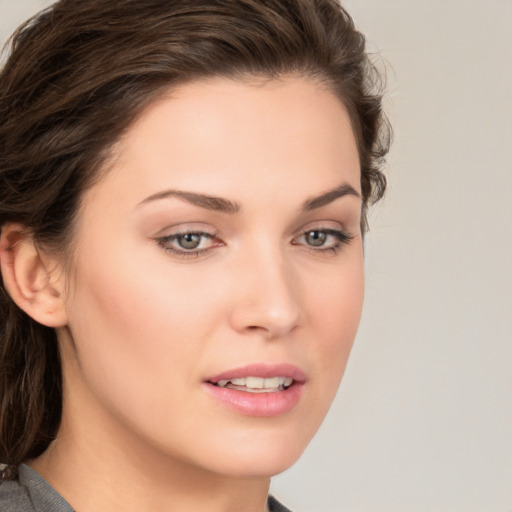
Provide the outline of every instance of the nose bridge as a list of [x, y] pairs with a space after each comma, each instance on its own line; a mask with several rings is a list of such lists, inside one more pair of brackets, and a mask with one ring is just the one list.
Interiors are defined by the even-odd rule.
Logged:
[[237, 330], [264, 331], [267, 337], [276, 337], [283, 336], [293, 329], [299, 320], [300, 310], [295, 277], [293, 267], [287, 259], [285, 252], [279, 244], [255, 243], [252, 250], [242, 256], [242, 260], [240, 276], [240, 292], [234, 313], [234, 319]]

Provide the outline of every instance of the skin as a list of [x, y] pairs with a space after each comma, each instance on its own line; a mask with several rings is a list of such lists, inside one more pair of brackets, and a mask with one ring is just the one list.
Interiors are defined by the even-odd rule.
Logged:
[[[30, 463], [80, 512], [103, 510], [144, 511], [191, 510], [264, 512], [270, 477], [294, 464], [320, 425], [337, 391], [355, 336], [361, 312], [364, 288], [359, 159], [350, 122], [343, 104], [321, 84], [297, 76], [257, 83], [217, 78], [181, 86], [148, 108], [116, 147], [108, 172], [85, 194], [77, 220], [70, 271], [64, 271], [60, 261], [45, 262], [52, 271], [51, 283], [60, 293], [66, 321], [58, 329], [64, 380], [63, 418], [58, 438], [43, 455]], [[308, 376], [300, 400], [290, 412], [269, 418], [249, 416], [226, 407], [204, 391], [204, 380], [223, 371], [254, 363], [291, 363]], [[236, 213], [212, 211], [175, 196], [148, 199], [170, 189], [225, 198], [239, 206]], [[201, 238], [202, 253], [184, 256], [176, 238], [161, 241], [177, 231], [203, 231], [213, 238]], [[304, 202], [341, 186], [351, 186], [356, 194], [345, 194], [320, 207], [303, 212]], [[338, 239], [328, 234], [323, 247], [313, 246], [305, 233], [327, 229], [347, 232], [352, 238], [333, 251]]]

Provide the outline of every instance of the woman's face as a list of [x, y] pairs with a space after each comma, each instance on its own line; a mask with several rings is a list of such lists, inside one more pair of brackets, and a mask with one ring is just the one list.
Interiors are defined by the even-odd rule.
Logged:
[[348, 116], [341, 102], [318, 83], [298, 78], [252, 83], [220, 79], [184, 84], [147, 109], [116, 147], [112, 167], [85, 195], [78, 217], [69, 292], [66, 299], [68, 326], [59, 330], [65, 381], [64, 421], [61, 428], [72, 432], [84, 428], [105, 441], [105, 455], [129, 442], [132, 453], [156, 453], [159, 457], [217, 473], [241, 476], [277, 474], [296, 460], [318, 428], [336, 394], [358, 326], [363, 298], [363, 252], [360, 228], [361, 203], [358, 152]]

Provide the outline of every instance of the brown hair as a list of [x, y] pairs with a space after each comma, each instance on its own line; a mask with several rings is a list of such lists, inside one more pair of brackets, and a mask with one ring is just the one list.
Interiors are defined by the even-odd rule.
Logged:
[[[363, 201], [363, 230], [366, 226], [366, 207], [383, 195], [386, 181], [379, 168], [389, 146], [389, 131], [381, 110], [381, 94], [378, 89], [379, 77], [365, 52], [365, 37], [355, 29], [353, 21], [335, 0], [61, 0], [22, 25], [12, 37], [9, 57], [0, 75], [0, 227], [9, 221], [24, 224], [38, 243], [63, 254], [72, 237], [71, 229], [81, 195], [97, 176], [111, 148], [146, 106], [162, 91], [184, 82], [211, 76], [242, 77], [247, 76], [278, 77], [291, 72], [323, 81], [343, 102], [349, 113], [359, 147]], [[0, 282], [0, 462], [8, 465], [3, 478], [14, 478], [17, 465], [42, 453], [57, 433], [61, 414], [61, 370], [55, 330], [38, 324], [17, 307]]]

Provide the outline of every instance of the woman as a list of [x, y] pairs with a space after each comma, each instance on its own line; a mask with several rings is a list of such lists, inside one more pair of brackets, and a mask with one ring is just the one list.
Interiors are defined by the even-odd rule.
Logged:
[[12, 52], [0, 76], [0, 155], [0, 256], [2, 287], [0, 462], [5, 464], [0, 492], [2, 510], [143, 510], [278, 511], [287, 509], [268, 496], [269, 479], [295, 462], [320, 425], [338, 388], [358, 325], [363, 297], [363, 240], [368, 205], [382, 197], [386, 183], [378, 167], [388, 147], [375, 73], [364, 51], [364, 39], [335, 0], [193, 0], [162, 2], [158, 0], [62, 0], [25, 24], [13, 38]]

